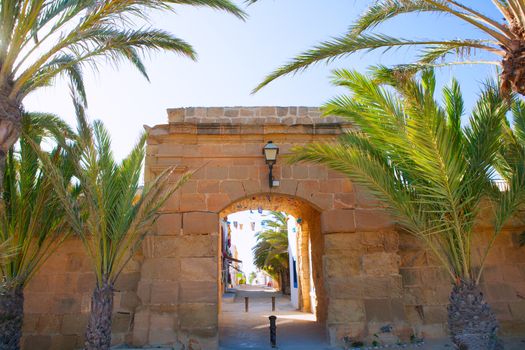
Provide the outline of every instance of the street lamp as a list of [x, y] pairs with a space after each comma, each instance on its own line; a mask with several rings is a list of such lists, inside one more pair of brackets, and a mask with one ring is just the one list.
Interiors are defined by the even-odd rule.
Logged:
[[269, 184], [270, 188], [277, 186], [279, 186], [279, 181], [273, 179], [273, 166], [276, 164], [277, 156], [279, 152], [279, 147], [272, 142], [274, 141], [268, 141], [268, 143], [264, 146], [263, 151], [266, 163], [269, 167]]

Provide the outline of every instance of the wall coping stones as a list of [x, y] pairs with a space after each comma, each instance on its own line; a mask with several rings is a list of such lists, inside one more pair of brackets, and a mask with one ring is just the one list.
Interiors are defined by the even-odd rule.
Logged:
[[351, 128], [351, 123], [342, 118], [334, 116], [321, 117], [321, 110], [317, 107], [304, 107], [300, 106], [278, 107], [259, 106], [255, 107], [198, 107], [176, 108], [167, 109], [168, 119], [168, 124], [157, 125], [152, 128], [145, 126], [152, 137], [172, 134], [221, 135], [244, 134], [271, 134], [278, 133], [307, 134], [338, 135], [346, 128]]

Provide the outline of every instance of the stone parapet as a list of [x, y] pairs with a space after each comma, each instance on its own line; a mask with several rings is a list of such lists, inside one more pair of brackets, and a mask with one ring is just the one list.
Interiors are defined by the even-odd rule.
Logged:
[[273, 107], [259, 106], [249, 107], [238, 106], [234, 107], [201, 107], [173, 108], [167, 109], [169, 124], [184, 123], [210, 123], [233, 124], [264, 125], [269, 125], [282, 124], [286, 125], [305, 124], [318, 124], [343, 123], [344, 119], [333, 116], [322, 117], [322, 113], [318, 107], [293, 106], [281, 107]]

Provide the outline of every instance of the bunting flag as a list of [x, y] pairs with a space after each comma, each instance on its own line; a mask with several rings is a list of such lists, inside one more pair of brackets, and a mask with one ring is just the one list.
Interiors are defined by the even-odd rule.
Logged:
[[255, 231], [255, 222], [251, 222], [250, 224], [251, 226], [251, 230], [254, 231]]
[[258, 213], [261, 214], [263, 213], [263, 211], [262, 207], [258, 207]]
[[243, 230], [243, 225], [241, 222], [240, 224], [239, 227], [240, 225], [240, 230]]
[[233, 224], [236, 229], [237, 229], [238, 225], [238, 222], [236, 221], [234, 221]]

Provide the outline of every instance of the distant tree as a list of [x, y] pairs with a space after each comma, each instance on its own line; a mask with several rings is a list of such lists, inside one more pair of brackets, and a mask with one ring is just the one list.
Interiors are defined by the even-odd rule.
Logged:
[[249, 275], [248, 279], [249, 283], [250, 284], [254, 283], [253, 282], [256, 278], [256, 273], [252, 271]]
[[[321, 43], [299, 55], [267, 76], [255, 90], [259, 89], [281, 76], [301, 71], [320, 61], [330, 61], [359, 52], [366, 52], [379, 49], [385, 51], [402, 47], [419, 47], [418, 60], [414, 63], [403, 64], [397, 68], [404, 69], [419, 70], [429, 66], [464, 64], [491, 64], [501, 67], [501, 86], [504, 93], [514, 91], [525, 96], [525, 2], [516, 0], [491, 0], [499, 19], [483, 14], [480, 4], [484, 1], [471, 1], [468, 5], [466, 1], [444, 0], [373, 0], [367, 10], [355, 21], [346, 34]], [[439, 20], [445, 16], [450, 16], [479, 31], [481, 35], [479, 38], [464, 38], [442, 39], [440, 30], [435, 31], [435, 38], [417, 40], [394, 37], [384, 34], [376, 34], [371, 32], [385, 22], [409, 13], [429, 13], [435, 27], [439, 28]], [[472, 58], [482, 51], [495, 59], [493, 60], [477, 60]], [[456, 60], [446, 60], [450, 56], [454, 56]], [[250, 0], [250, 4], [258, 0]], [[417, 33], [416, 27], [413, 32]]]
[[[389, 69], [379, 68], [368, 77], [355, 71], [340, 70], [335, 73], [334, 81], [338, 86], [348, 88], [350, 93], [333, 99], [324, 108], [325, 114], [338, 115], [350, 121], [357, 127], [348, 131], [335, 143], [314, 143], [295, 149], [292, 161], [304, 161], [320, 163], [344, 174], [356, 183], [364, 186], [387, 205], [400, 227], [421, 240], [447, 272], [452, 287], [448, 309], [448, 324], [452, 339], [458, 349], [498, 349], [498, 322], [480, 289], [479, 283], [488, 254], [506, 221], [517, 209], [525, 197], [525, 146], [525, 103], [521, 99], [508, 101], [504, 98], [495, 84], [486, 87], [472, 112], [469, 125], [462, 128], [461, 119], [464, 112], [463, 99], [458, 82], [454, 82], [443, 90], [443, 105], [437, 103], [434, 96], [436, 85], [433, 71], [422, 71], [421, 78], [403, 77]], [[494, 214], [494, 228], [490, 241], [480, 247], [482, 254], [476, 259], [473, 243], [476, 234], [475, 225], [484, 199], [490, 200]], [[492, 180], [497, 173], [505, 179], [507, 187], [503, 192]], [[514, 128], [509, 125], [505, 115], [512, 112]]]
[[265, 271], [273, 278], [279, 281], [282, 287], [283, 293], [289, 293], [290, 290], [288, 241], [287, 218], [286, 213], [273, 211], [270, 218], [261, 222], [266, 229], [256, 234], [257, 243], [252, 249], [254, 260], [254, 265], [258, 268]]

